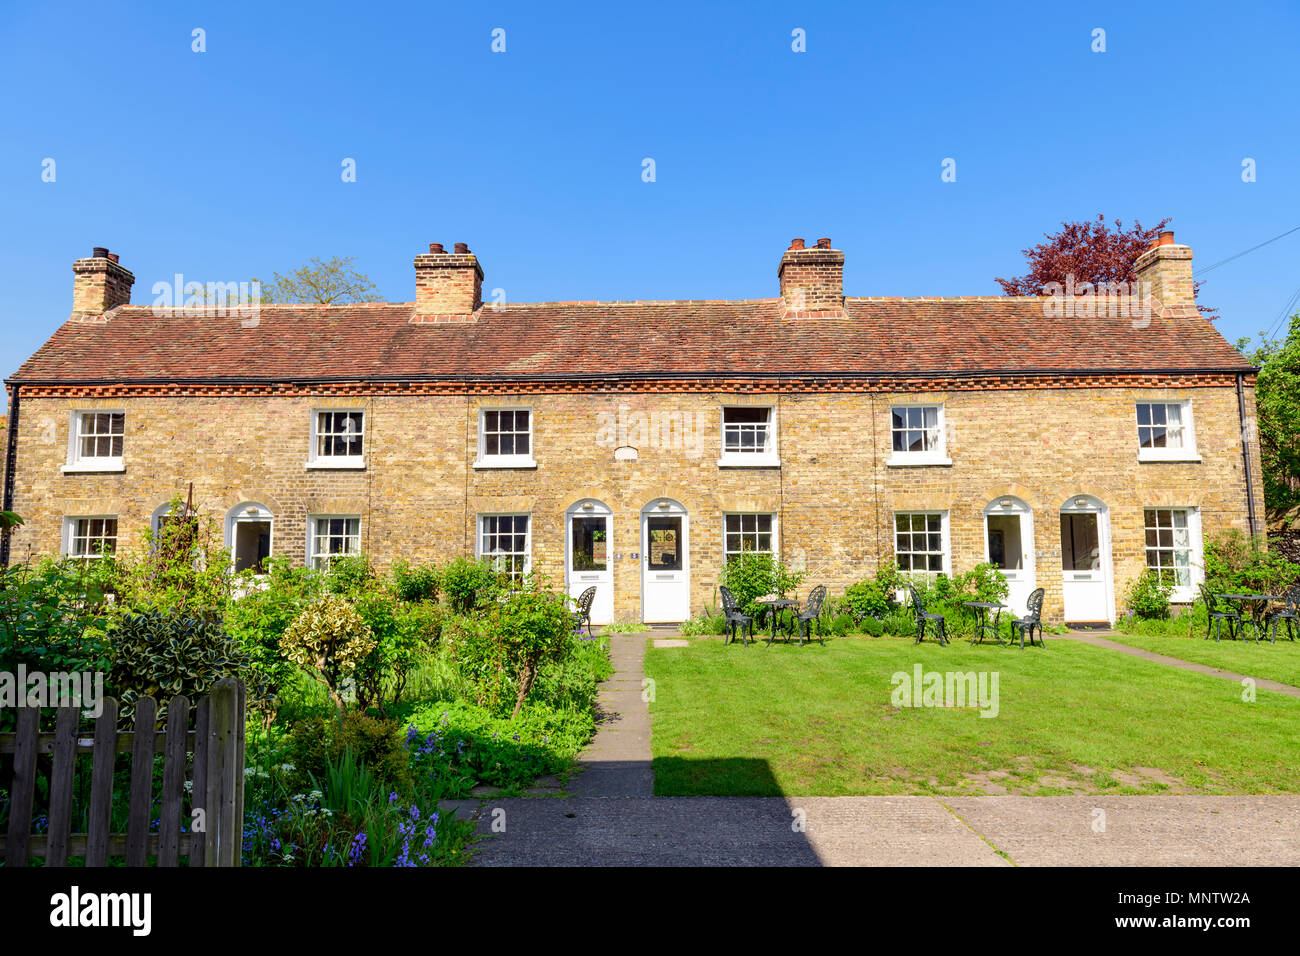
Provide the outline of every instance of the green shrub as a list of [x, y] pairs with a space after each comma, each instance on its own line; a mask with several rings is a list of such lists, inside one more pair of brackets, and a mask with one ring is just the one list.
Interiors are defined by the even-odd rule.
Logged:
[[466, 558], [458, 558], [448, 563], [439, 573], [442, 589], [452, 610], [459, 614], [469, 614], [481, 605], [486, 606], [492, 598], [503, 589], [502, 576], [483, 561], [476, 561]]
[[1126, 593], [1126, 603], [1129, 610], [1140, 619], [1149, 620], [1163, 620], [1169, 618], [1170, 606], [1170, 596], [1173, 590], [1173, 582], [1162, 579], [1154, 569], [1147, 569], [1131, 582]]
[[894, 561], [879, 566], [874, 575], [850, 585], [840, 603], [858, 622], [868, 618], [882, 618], [897, 603], [895, 595], [903, 583], [902, 575]]
[[331, 593], [353, 599], [362, 594], [366, 593], [375, 585], [376, 575], [367, 555], [359, 555], [333, 556], [329, 562], [328, 569], [323, 573], [325, 589]]
[[179, 497], [174, 497], [157, 531], [147, 528], [141, 532], [142, 543], [141, 554], [136, 560], [119, 562], [123, 571], [120, 592], [124, 605], [144, 610], [157, 609], [164, 613], [218, 620], [233, 596], [234, 573], [221, 522], [211, 515], [199, 515], [189, 511]]
[[383, 713], [387, 704], [395, 704], [401, 700], [410, 676], [424, 657], [431, 653], [436, 646], [441, 632], [442, 612], [436, 605], [425, 603], [401, 603], [386, 591], [374, 590], [356, 595], [355, 606], [359, 615], [370, 629], [376, 644], [358, 666], [355, 674], [359, 703], [364, 707], [376, 707]]
[[779, 562], [770, 553], [756, 552], [744, 552], [731, 556], [723, 567], [719, 583], [732, 591], [742, 612], [754, 616], [762, 609], [755, 605], [755, 599], [770, 594], [784, 595], [793, 591], [804, 579], [806, 573], [793, 571]]
[[528, 578], [521, 587], [490, 606], [480, 619], [461, 618], [455, 622], [453, 648], [466, 674], [476, 686], [478, 702], [494, 711], [514, 694], [512, 717], [517, 716], [543, 664], [562, 662], [572, 650], [572, 620], [567, 596], [540, 586], [534, 579]]
[[883, 621], [873, 618], [865, 618], [860, 624], [863, 631], [870, 636], [875, 637], [883, 636], [885, 632], [885, 626]]
[[37, 671], [107, 671], [109, 664], [109, 648], [104, 635], [105, 616], [113, 610], [107, 599], [115, 574], [110, 562], [66, 559], [58, 562], [46, 558], [34, 565], [16, 565], [0, 569], [0, 671], [14, 672], [20, 664]]
[[407, 602], [436, 602], [441, 588], [441, 574], [438, 568], [432, 564], [413, 566], [404, 561], [394, 562], [392, 570], [395, 593], [400, 600]]
[[248, 700], [255, 700], [266, 692], [242, 647], [228, 635], [219, 623], [201, 618], [192, 618], [150, 611], [139, 614], [127, 614], [114, 621], [107, 635], [112, 654], [107, 683], [120, 701], [120, 721], [126, 726], [134, 715], [135, 705], [140, 697], [151, 696], [159, 703], [158, 719], [165, 717], [168, 701], [176, 695], [185, 694], [191, 701], [207, 692], [220, 678], [233, 677], [245, 680]]
[[885, 616], [881, 622], [884, 632], [891, 635], [906, 637], [914, 637], [916, 633], [916, 625], [911, 610], [896, 609]]
[[346, 706], [341, 691], [342, 682], [351, 676], [376, 644], [374, 635], [355, 609], [345, 600], [335, 594], [324, 594], [302, 611], [286, 629], [281, 643], [286, 657], [307, 670], [327, 687], [331, 698], [341, 710]]
[[342, 714], [300, 721], [293, 728], [291, 748], [292, 763], [304, 784], [327, 778], [331, 764], [337, 766], [349, 752], [354, 761], [368, 769], [378, 782], [405, 797], [412, 793], [413, 778], [402, 725], [395, 721], [374, 717], [357, 709]]
[[1204, 556], [1206, 585], [1211, 591], [1226, 593], [1254, 593], [1279, 594], [1300, 579], [1300, 566], [1289, 562], [1279, 550], [1267, 550], [1261, 537], [1247, 535], [1239, 529], [1232, 529], [1206, 543]]
[[714, 610], [707, 610], [681, 624], [680, 629], [682, 636], [719, 635], [726, 633], [725, 615], [721, 612]]

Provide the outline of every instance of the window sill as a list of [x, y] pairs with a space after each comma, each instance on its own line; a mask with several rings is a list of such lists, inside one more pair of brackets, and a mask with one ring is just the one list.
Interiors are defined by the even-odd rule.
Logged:
[[343, 458], [336, 461], [325, 459], [308, 460], [304, 466], [305, 470], [364, 470], [366, 466], [364, 458]]
[[515, 458], [481, 459], [475, 461], [472, 467], [477, 470], [498, 469], [535, 469], [539, 466], [533, 458], [513, 457]]
[[1199, 454], [1193, 453], [1181, 453], [1174, 455], [1156, 455], [1139, 453], [1137, 460], [1141, 463], [1201, 463], [1203, 460]]
[[903, 455], [894, 455], [885, 462], [886, 467], [915, 467], [938, 466], [951, 466], [953, 463], [951, 458], [931, 455], [918, 455], [913, 456]]
[[61, 471], [65, 474], [88, 473], [120, 473], [125, 471], [125, 464], [119, 460], [114, 461], [92, 462], [88, 461], [62, 466]]
[[718, 467], [729, 468], [761, 467], [772, 468], [781, 466], [779, 455], [767, 453], [742, 454], [724, 454], [719, 458], [717, 463]]

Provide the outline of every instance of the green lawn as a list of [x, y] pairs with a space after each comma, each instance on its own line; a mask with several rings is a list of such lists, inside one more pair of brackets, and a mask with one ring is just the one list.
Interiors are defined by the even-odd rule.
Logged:
[[1248, 676], [1267, 679], [1300, 687], [1300, 641], [1292, 641], [1280, 636], [1276, 644], [1266, 642], [1256, 643], [1252, 636], [1246, 640], [1204, 640], [1203, 631], [1194, 637], [1168, 636], [1106, 635], [1106, 639], [1188, 661], [1229, 670]]
[[[658, 795], [744, 795], [1178, 793], [1300, 793], [1300, 699], [1260, 690], [1254, 703], [1242, 702], [1242, 688], [1232, 681], [1186, 672], [1113, 651], [1049, 637], [1047, 648], [1024, 649], [956, 642], [946, 648], [894, 638], [829, 640], [826, 646], [723, 646], [717, 638], [694, 639], [688, 649], [647, 648], [645, 673], [655, 681], [652, 713], [655, 790]], [[978, 710], [935, 707], [897, 708], [891, 702], [893, 673], [911, 673], [918, 662], [927, 671], [998, 672], [999, 713], [993, 718], [980, 717]]]

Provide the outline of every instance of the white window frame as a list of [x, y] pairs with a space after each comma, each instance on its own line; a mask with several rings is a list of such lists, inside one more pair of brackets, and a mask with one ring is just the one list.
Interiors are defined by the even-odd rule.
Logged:
[[[719, 467], [780, 467], [779, 444], [779, 424], [776, 405], [740, 404], [724, 404], [720, 410], [720, 456], [718, 462]], [[749, 451], [727, 449], [727, 412], [735, 410], [751, 411], [756, 410], [764, 410], [768, 413], [766, 442], [763, 448]]]
[[[948, 454], [946, 441], [947, 433], [945, 402], [908, 401], [891, 403], [888, 411], [887, 428], [890, 456], [885, 463], [887, 467], [898, 467], [936, 465], [944, 466], [951, 465], [952, 461]], [[896, 451], [893, 446], [895, 431], [893, 421], [895, 412], [909, 409], [937, 409], [937, 423], [931, 431], [938, 442], [935, 447], [921, 451]]]
[[[499, 468], [537, 468], [537, 463], [534, 457], [534, 451], [536, 447], [536, 413], [534, 407], [523, 405], [508, 405], [502, 406], [481, 407], [479, 411], [477, 433], [477, 456], [473, 467], [478, 469]], [[521, 412], [528, 412], [528, 440], [529, 450], [527, 454], [486, 454], [486, 415], [491, 412]]]
[[[328, 570], [329, 562], [335, 557], [354, 557], [364, 553], [361, 542], [363, 530], [361, 514], [312, 514], [307, 516], [306, 567], [324, 571]], [[335, 554], [327, 552], [321, 553], [316, 551], [316, 523], [320, 520], [333, 520], [357, 520], [357, 532], [355, 536], [357, 544], [357, 550], [353, 552], [343, 552]], [[323, 567], [317, 567], [316, 559], [322, 557], [327, 558]], [[353, 535], [345, 535], [347, 539]]]
[[1158, 545], [1153, 549], [1146, 545], [1146, 533], [1148, 529], [1146, 513], [1150, 511], [1183, 512], [1186, 516], [1186, 527], [1188, 538], [1188, 553], [1189, 583], [1184, 586], [1176, 585], [1169, 599], [1175, 603], [1191, 603], [1195, 600], [1198, 586], [1204, 579], [1204, 565], [1202, 545], [1202, 533], [1200, 508], [1192, 506], [1143, 506], [1144, 568], [1152, 569], [1147, 551], [1152, 550], [1172, 551], [1183, 550], [1176, 547], [1165, 548]]
[[[925, 570], [921, 571], [900, 569], [902, 573], [910, 577], [923, 574], [927, 579], [931, 579], [941, 573], [951, 578], [951, 549], [949, 512], [945, 510], [910, 509], [894, 511], [891, 516], [891, 541], [895, 562], [898, 562], [898, 532], [897, 519], [901, 516], [938, 516], [940, 521], [942, 569], [938, 571]], [[930, 554], [935, 553], [928, 550], [924, 552], [917, 552], [909, 550], [907, 554]], [[909, 534], [917, 533], [909, 530]]]
[[[368, 444], [367, 432], [368, 428], [367, 413], [365, 407], [319, 407], [311, 409], [309, 428], [309, 454], [305, 468], [310, 469], [365, 469], [365, 454]], [[362, 455], [318, 455], [319, 437], [319, 418], [320, 414], [361, 414], [361, 433]]]
[[[125, 446], [125, 425], [126, 409], [120, 408], [82, 409], [74, 409], [70, 418], [67, 462], [61, 469], [63, 473], [125, 472], [124, 458]], [[81, 454], [82, 423], [84, 415], [123, 415], [123, 456], [85, 456]]]
[[[1169, 461], [1200, 462], [1202, 458], [1197, 451], [1193, 407], [1190, 399], [1178, 400], [1152, 399], [1134, 402], [1134, 417], [1133, 421], [1138, 445], [1138, 461]], [[1179, 406], [1182, 421], [1183, 443], [1182, 447], [1172, 448], [1146, 448], [1141, 445], [1141, 429], [1151, 427], [1163, 427], [1138, 424], [1138, 407], [1143, 405], [1154, 406]]]
[[[775, 558], [780, 554], [779, 523], [779, 516], [778, 512], [756, 511], [725, 511], [722, 516], [722, 544], [723, 560], [724, 566], [732, 555], [746, 553], [769, 553]], [[748, 532], [743, 531], [743, 520], [747, 517], [767, 517], [771, 518], [770, 547], [769, 551], [747, 552], [743, 550], [744, 537]], [[742, 519], [742, 551], [731, 551], [728, 546], [728, 519], [737, 517]], [[762, 532], [754, 531], [755, 536]]]
[[63, 517], [62, 542], [62, 553], [64, 557], [80, 560], [96, 560], [103, 556], [98, 554], [74, 554], [72, 548], [77, 522], [81, 521], [104, 520], [111, 520], [117, 523], [116, 532], [113, 537], [115, 554], [120, 538], [120, 525], [119, 516], [115, 514], [96, 514], [92, 515], [68, 515]]
[[[494, 555], [483, 553], [485, 522], [490, 519], [511, 518], [527, 518], [523, 556], [524, 560], [520, 576], [528, 574], [532, 568], [532, 541], [533, 525], [531, 512], [489, 512], [476, 515], [475, 542], [475, 555], [478, 560], [488, 559], [490, 562]], [[502, 554], [516, 554], [520, 553], [511, 551]]]

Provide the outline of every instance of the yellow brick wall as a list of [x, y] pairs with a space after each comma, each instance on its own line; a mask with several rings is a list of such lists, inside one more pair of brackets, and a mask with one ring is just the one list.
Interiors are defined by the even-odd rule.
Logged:
[[[723, 512], [778, 511], [783, 557], [810, 572], [804, 587], [825, 582], [834, 596], [892, 554], [893, 511], [931, 509], [950, 512], [952, 566], [959, 572], [984, 559], [983, 508], [999, 497], [1013, 494], [1032, 506], [1038, 583], [1047, 589], [1046, 618], [1061, 619], [1059, 508], [1076, 494], [1094, 494], [1110, 507], [1116, 602], [1122, 608], [1125, 585], [1145, 566], [1142, 508], [1155, 505], [1199, 507], [1205, 534], [1248, 525], [1237, 400], [1232, 388], [1095, 388], [882, 395], [845, 393], [769, 396], [709, 394], [566, 394], [480, 397], [254, 398], [138, 398], [90, 401], [23, 397], [14, 506], [28, 521], [12, 542], [14, 559], [60, 552], [63, 515], [117, 514], [121, 547], [128, 548], [155, 509], [192, 484], [199, 509], [221, 516], [240, 502], [260, 502], [275, 512], [274, 551], [301, 563], [306, 555], [306, 517], [316, 512], [361, 514], [363, 546], [382, 567], [399, 558], [420, 562], [473, 552], [477, 513], [519, 511], [531, 512], [533, 567], [563, 581], [565, 509], [581, 498], [597, 498], [611, 507], [617, 617], [630, 620], [640, 615], [640, 511], [661, 496], [679, 500], [690, 513], [691, 606], [696, 611], [713, 602], [722, 551]], [[889, 468], [889, 406], [892, 400], [945, 402], [950, 466]], [[1192, 399], [1200, 463], [1138, 463], [1134, 410], [1136, 400]], [[778, 407], [781, 468], [719, 468], [721, 404], [772, 404]], [[96, 407], [126, 409], [125, 473], [64, 475], [72, 410]], [[533, 408], [536, 470], [476, 470], [478, 409], [509, 405]], [[331, 406], [366, 409], [366, 470], [328, 471], [307, 469], [310, 411]], [[675, 414], [701, 426], [699, 448], [642, 441], [635, 461], [616, 461], [608, 422], [631, 413]], [[1257, 445], [1254, 460], [1257, 508], [1263, 510]]]

